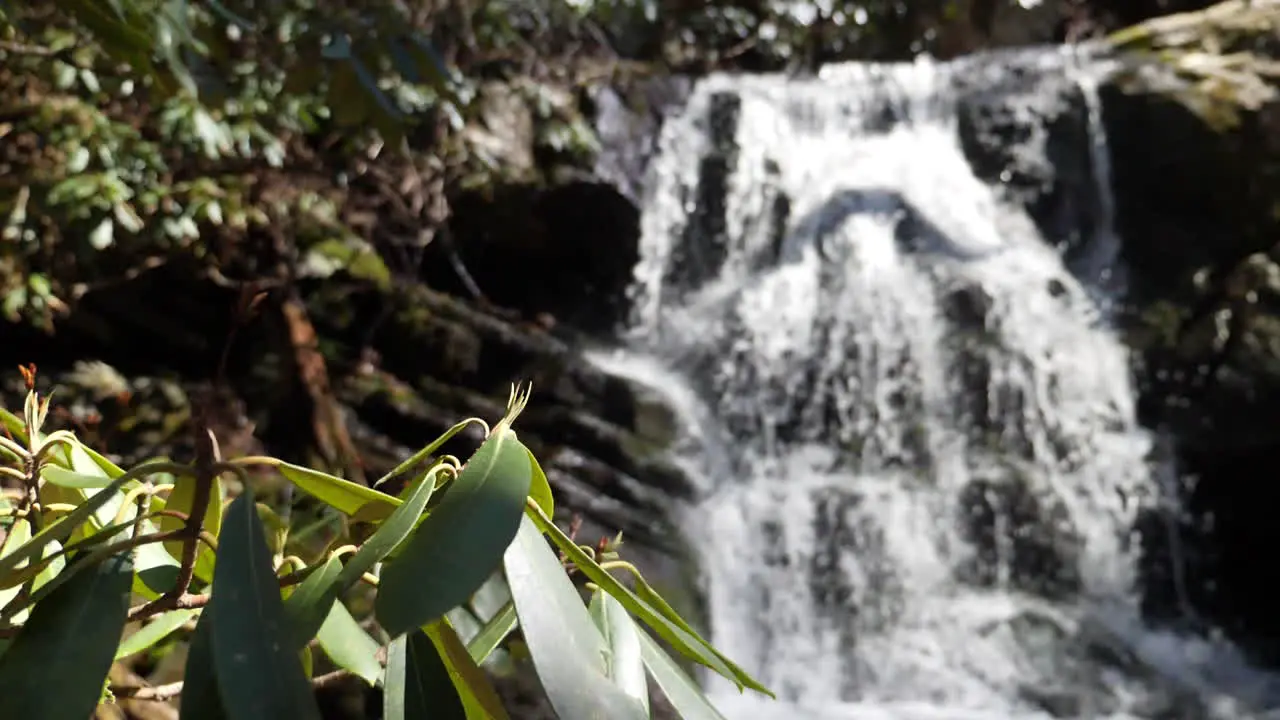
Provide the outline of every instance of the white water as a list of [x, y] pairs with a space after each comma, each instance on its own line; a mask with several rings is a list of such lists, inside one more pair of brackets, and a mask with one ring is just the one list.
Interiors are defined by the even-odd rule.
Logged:
[[[1127, 353], [1097, 306], [1119, 288], [1104, 141], [1091, 82], [1085, 82], [1102, 219], [1077, 280], [1027, 216], [974, 176], [960, 148], [947, 67], [921, 61], [907, 66], [833, 66], [816, 79], [714, 76], [701, 81], [683, 113], [666, 122], [646, 201], [629, 351], [601, 361], [620, 373], [668, 389], [692, 430], [681, 460], [706, 483], [706, 497], [685, 511], [684, 529], [700, 552], [713, 642], [779, 694], [779, 703], [740, 694], [713, 678], [708, 685], [728, 719], [1163, 717], [1256, 717], [1275, 689], [1269, 677], [1250, 671], [1228, 647], [1148, 629], [1139, 619], [1134, 520], [1141, 506], [1156, 500], [1158, 474], [1148, 433], [1137, 426]], [[699, 192], [707, 157], [723, 157], [723, 187]], [[737, 99], [736, 122], [723, 120], [725, 96]]]

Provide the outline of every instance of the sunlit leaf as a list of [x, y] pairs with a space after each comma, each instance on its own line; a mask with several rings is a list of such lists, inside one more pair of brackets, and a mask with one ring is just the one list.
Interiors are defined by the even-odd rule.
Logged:
[[[10, 527], [2, 545], [0, 549], [0, 559], [5, 558], [27, 543], [32, 538], [32, 527], [30, 521], [25, 518], [17, 518]], [[0, 577], [6, 578], [5, 587], [0, 588], [0, 608], [4, 607], [21, 592], [21, 582], [34, 573], [27, 573], [13, 572], [23, 569], [20, 565]], [[18, 575], [10, 581], [9, 576]]]
[[413, 630], [392, 641], [389, 647], [384, 694], [384, 720], [467, 720], [466, 710], [445, 665], [431, 640], [421, 630]]
[[277, 469], [287, 479], [300, 489], [316, 498], [348, 515], [354, 515], [364, 506], [370, 504], [387, 506], [388, 512], [401, 505], [401, 500], [366, 486], [311, 469], [281, 462]]
[[153, 647], [200, 613], [200, 609], [178, 609], [159, 614], [148, 623], [122, 641], [116, 650], [115, 659], [120, 660]]
[[508, 715], [488, 676], [473, 660], [447, 620], [441, 619], [422, 628], [435, 647], [467, 712], [467, 717], [473, 720], [508, 720]]
[[481, 586], [499, 563], [519, 525], [531, 480], [531, 470], [526, 451], [508, 427], [499, 426], [473, 455], [442, 500], [406, 542], [404, 550], [392, 561], [385, 563], [374, 608], [379, 622], [394, 636], [430, 622], [466, 600]]
[[[67, 456], [71, 469], [81, 480], [82, 486], [68, 489], [78, 495], [72, 501], [75, 505], [83, 501], [79, 498], [102, 498], [105, 502], [89, 518], [88, 523], [92, 529], [100, 531], [117, 520], [130, 521], [137, 515], [137, 508], [131, 504], [127, 507], [121, 507], [124, 500], [123, 491], [141, 486], [141, 480], [135, 479], [115, 491], [105, 487], [94, 487], [83, 480], [97, 476], [104, 484], [111, 471], [110, 464], [105, 466], [101, 460], [90, 453], [87, 447], [78, 442], [68, 445]], [[134, 583], [134, 589], [148, 599], [153, 599], [171, 588], [177, 577], [179, 563], [161, 545], [151, 543], [138, 547], [135, 553], [135, 571], [137, 576]], [[158, 531], [151, 520], [144, 520], [141, 525], [142, 533], [149, 534]], [[44, 470], [66, 478], [50, 464]], [[129, 526], [124, 526], [115, 534], [121, 539]]]
[[608, 675], [621, 690], [641, 704], [647, 714], [649, 710], [649, 699], [638, 629], [629, 614], [615, 598], [597, 588], [593, 593], [590, 606], [591, 616], [602, 636], [609, 651], [607, 659]]
[[98, 251], [105, 250], [113, 245], [115, 241], [114, 234], [114, 221], [109, 217], [101, 220], [97, 226], [89, 232], [87, 239], [91, 247]]
[[263, 528], [250, 493], [247, 489], [232, 502], [227, 512], [219, 542], [219, 561], [215, 570], [214, 588], [209, 606], [216, 618], [217, 630], [212, 637], [213, 660], [223, 705], [230, 717], [240, 720], [291, 718], [319, 720], [319, 711], [295, 650], [288, 642], [288, 626]]
[[515, 628], [517, 624], [517, 618], [513, 602], [508, 602], [491, 618], [467, 644], [467, 651], [477, 663], [483, 662], [506, 638]]
[[6, 576], [23, 562], [41, 555], [42, 551], [47, 544], [53, 541], [64, 541], [79, 526], [88, 520], [99, 509], [112, 499], [112, 495], [127, 482], [127, 478], [117, 478], [99, 492], [88, 498], [74, 510], [42, 528], [30, 541], [0, 558], [0, 577]]
[[538, 505], [547, 517], [554, 518], [554, 497], [548, 480], [538, 461], [531, 451], [526, 450], [531, 466], [532, 478], [529, 495]]
[[377, 656], [381, 646], [359, 624], [341, 602], [334, 602], [316, 636], [318, 643], [327, 656], [334, 664], [355, 674], [371, 685], [377, 684], [382, 679], [383, 669]]
[[403, 542], [413, 529], [434, 490], [435, 474], [431, 472], [417, 483], [410, 494], [362, 545], [344, 566], [333, 557], [322, 568], [307, 578], [285, 604], [293, 628], [292, 636], [296, 645], [304, 644], [313, 636], [329, 614], [329, 609], [338, 595], [359, 580], [361, 576]]
[[709, 701], [697, 683], [685, 673], [647, 633], [640, 631], [639, 637], [643, 661], [650, 674], [668, 700], [684, 720], [726, 720]]
[[566, 574], [557, 557], [530, 520], [524, 519], [515, 540], [507, 551], [504, 560], [507, 578], [524, 640], [527, 645], [538, 676], [552, 706], [561, 718], [645, 719], [649, 716], [642, 705], [622, 691], [610, 680], [606, 646], [578, 592]]
[[9, 432], [20, 445], [26, 445], [28, 440], [24, 422], [21, 418], [6, 409], [0, 408], [0, 427]]
[[310, 679], [313, 677], [314, 667], [314, 660], [310, 646], [305, 646], [299, 650], [298, 657], [305, 678]]
[[52, 720], [82, 720], [90, 716], [97, 704], [128, 614], [133, 569], [130, 552], [122, 552], [76, 574], [34, 607], [28, 620], [0, 661], [0, 692], [6, 717]]
[[742, 687], [747, 687], [773, 697], [771, 692], [703, 639], [682, 620], [673, 620], [667, 616], [670, 606], [659, 609], [642, 599], [602, 568], [571, 539], [535, 507], [530, 505], [528, 515], [543, 532], [547, 533], [559, 549], [590, 579], [621, 602], [626, 609], [653, 629], [683, 655], [714, 670], [721, 675]]
[[[192, 476], [182, 475], [174, 478], [172, 489], [169, 493], [165, 502], [165, 509], [188, 515], [192, 512], [197, 486], [200, 481]], [[221, 478], [216, 476], [212, 480], [209, 498], [205, 509], [202, 527], [215, 537], [220, 533], [223, 512], [222, 499], [223, 495]], [[213, 549], [201, 543], [196, 554], [195, 576], [208, 583], [212, 580], [216, 559]], [[160, 516], [156, 521], [160, 531], [175, 531], [185, 526], [185, 521], [172, 516]], [[164, 548], [173, 558], [180, 560], [183, 554], [184, 542], [180, 540], [164, 542]]]
[[97, 488], [103, 488], [110, 484], [112, 479], [103, 474], [83, 474], [52, 464], [44, 466], [41, 470], [41, 476], [48, 482], [61, 487], [74, 489]]

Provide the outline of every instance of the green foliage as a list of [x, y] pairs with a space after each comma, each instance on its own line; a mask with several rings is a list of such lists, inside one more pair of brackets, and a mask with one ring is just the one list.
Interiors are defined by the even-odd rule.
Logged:
[[[68, 430], [44, 431], [50, 401], [34, 392], [34, 372], [27, 372], [29, 392], [22, 416], [0, 415], [8, 432], [0, 437], [0, 472], [6, 487], [0, 520], [7, 536], [0, 554], [0, 632], [13, 641], [0, 652], [0, 690], [7, 709], [25, 717], [79, 720], [113, 697], [180, 697], [182, 717], [234, 720], [319, 717], [311, 686], [313, 641], [334, 671], [383, 688], [387, 718], [456, 717], [502, 719], [508, 717], [482, 665], [511, 650], [516, 628], [552, 705], [562, 718], [649, 718], [647, 672], [687, 718], [718, 717], [696, 686], [640, 627], [646, 626], [682, 654], [748, 689], [766, 690], [698, 636], [617, 553], [617, 545], [580, 546], [548, 518], [551, 500], [544, 473], [511, 428], [530, 396], [513, 388], [505, 416], [487, 432], [487, 438], [467, 462], [435, 453], [452, 431], [409, 459], [392, 474], [413, 473], [400, 497], [267, 457], [228, 458], [201, 453], [192, 465], [153, 460], [126, 471], [87, 449]], [[272, 469], [349, 520], [362, 514], [375, 529], [359, 538], [344, 530], [318, 550], [290, 539], [292, 528], [270, 505], [255, 501], [255, 480], [248, 468]], [[117, 687], [106, 682], [111, 663], [174, 640], [189, 644], [183, 683], [175, 688]], [[165, 555], [175, 569], [166, 587], [141, 582], [146, 549]], [[466, 645], [454, 623], [467, 616], [479, 620]], [[588, 578], [589, 607], [570, 573]], [[631, 590], [610, 573], [625, 569], [635, 582]], [[121, 635], [128, 620], [147, 622], [133, 634]], [[482, 612], [481, 595], [490, 595], [490, 612]], [[196, 572], [198, 563], [208, 564], [209, 576]], [[222, 512], [224, 480], [230, 504]]]

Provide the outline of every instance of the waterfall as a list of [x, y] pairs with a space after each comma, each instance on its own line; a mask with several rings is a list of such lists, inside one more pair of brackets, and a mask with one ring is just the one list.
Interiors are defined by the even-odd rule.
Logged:
[[600, 361], [641, 380], [659, 370], [666, 385], [677, 382], [691, 437], [679, 461], [706, 485], [702, 499], [678, 513], [700, 562], [712, 641], [779, 694], [780, 703], [758, 701], [706, 678], [727, 718], [839, 718], [1256, 717], [1275, 685], [1217, 642], [1148, 629], [1140, 617], [1135, 518], [1160, 498], [1161, 455], [1137, 419], [1127, 350], [1109, 326], [1105, 303], [1118, 292], [1118, 239], [1112, 231], [1106, 148], [1092, 76], [1063, 52], [1037, 51], [1047, 72], [1078, 78], [1085, 105], [1095, 186], [1094, 225], [1070, 264], [1024, 208], [975, 175], [957, 134], [960, 88], [1000, 65], [915, 63], [833, 65], [812, 78], [716, 75], [700, 80], [682, 110], [666, 120], [646, 188], [631, 326], [622, 356]]

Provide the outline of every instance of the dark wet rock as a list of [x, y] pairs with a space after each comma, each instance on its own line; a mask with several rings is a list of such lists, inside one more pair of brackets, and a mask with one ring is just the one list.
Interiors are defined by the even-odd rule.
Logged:
[[[460, 194], [453, 199], [452, 238], [459, 259], [486, 298], [502, 308], [519, 308], [526, 317], [544, 314], [548, 321], [567, 324], [602, 336], [611, 333], [624, 318], [627, 308], [625, 293], [638, 258], [639, 209], [614, 187], [588, 179], [548, 187], [532, 184], [504, 185]], [[448, 260], [434, 264], [426, 275], [432, 285], [466, 298], [469, 290], [461, 286]]]
[[960, 97], [958, 129], [962, 147], [977, 177], [997, 187], [1005, 200], [1025, 208], [1045, 238], [1071, 255], [1094, 236], [1100, 222], [1105, 222], [1091, 148], [1092, 141], [1087, 97], [1070, 70], [1074, 61], [1063, 51], [1056, 54], [1011, 52], [966, 59], [966, 72], [956, 73]]
[[[1157, 532], [1166, 534], [1171, 522], [1179, 535], [1179, 554], [1165, 548], [1164, 564], [1180, 563], [1190, 606], [1208, 623], [1221, 627], [1264, 661], [1280, 663], [1280, 619], [1274, 611], [1280, 585], [1280, 567], [1255, 561], [1256, 549], [1280, 544], [1280, 533], [1272, 512], [1280, 498], [1271, 468], [1280, 437], [1280, 268], [1276, 246], [1280, 225], [1275, 199], [1280, 196], [1280, 107], [1271, 105], [1229, 129], [1214, 128], [1181, 104], [1157, 92], [1133, 92], [1133, 87], [1104, 87], [1102, 97], [1112, 160], [1118, 230], [1123, 238], [1123, 255], [1131, 270], [1127, 331], [1140, 359], [1140, 410], [1144, 423], [1167, 433], [1177, 447], [1180, 501], [1188, 516], [1150, 520]], [[1152, 571], [1167, 601], [1159, 611], [1177, 616], [1171, 570]], [[1169, 545], [1153, 534], [1152, 544]]]

